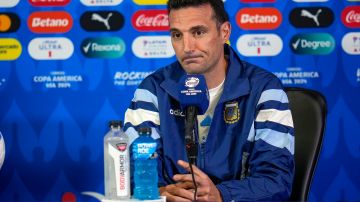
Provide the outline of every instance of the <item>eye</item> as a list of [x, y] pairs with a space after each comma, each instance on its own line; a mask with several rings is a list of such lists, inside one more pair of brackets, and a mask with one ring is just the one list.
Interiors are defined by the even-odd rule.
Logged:
[[200, 36], [204, 34], [206, 32], [199, 30], [195, 32], [195, 35]]
[[172, 31], [171, 36], [173, 39], [177, 39], [181, 38], [181, 34], [178, 32], [173, 32]]

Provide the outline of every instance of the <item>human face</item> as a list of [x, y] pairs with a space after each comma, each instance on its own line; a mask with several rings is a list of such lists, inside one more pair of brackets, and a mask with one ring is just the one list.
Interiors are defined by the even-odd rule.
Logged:
[[212, 75], [217, 75], [220, 71], [224, 75], [226, 67], [226, 62], [224, 58], [224, 43], [228, 40], [230, 33], [230, 24], [227, 22], [222, 24], [219, 29], [216, 25], [216, 21], [213, 17], [213, 8], [208, 4], [199, 6], [183, 8], [170, 11], [169, 16], [170, 31], [172, 43], [174, 49], [178, 60], [186, 72], [196, 74]]

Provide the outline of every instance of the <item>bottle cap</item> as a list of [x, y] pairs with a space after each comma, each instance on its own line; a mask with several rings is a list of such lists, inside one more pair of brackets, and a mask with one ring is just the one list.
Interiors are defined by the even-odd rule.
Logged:
[[138, 130], [139, 135], [150, 135], [151, 133], [152, 132], [150, 127], [140, 127]]
[[122, 129], [123, 125], [123, 122], [120, 120], [112, 120], [107, 124], [109, 124], [109, 128], [116, 128], [121, 127]]

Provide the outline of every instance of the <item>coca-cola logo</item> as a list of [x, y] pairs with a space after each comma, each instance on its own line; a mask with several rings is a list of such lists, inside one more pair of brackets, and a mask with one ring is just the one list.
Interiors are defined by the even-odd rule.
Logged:
[[342, 17], [342, 21], [345, 26], [351, 28], [360, 28], [360, 6], [348, 6], [343, 10], [341, 15]]
[[168, 15], [167, 10], [139, 10], [133, 15], [132, 20], [132, 24], [135, 29], [139, 31], [167, 31], [169, 30], [169, 26]]

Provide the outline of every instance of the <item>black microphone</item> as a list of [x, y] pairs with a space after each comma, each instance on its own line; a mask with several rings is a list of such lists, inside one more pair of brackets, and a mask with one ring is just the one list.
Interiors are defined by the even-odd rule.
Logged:
[[197, 115], [201, 115], [205, 113], [208, 107], [209, 103], [209, 95], [205, 79], [203, 75], [189, 74], [182, 77], [180, 81], [179, 99], [182, 110], [185, 111], [185, 144], [188, 157], [190, 164], [196, 164], [197, 155], [198, 151], [198, 146], [196, 142], [195, 134], [194, 129], [195, 131], [195, 124], [197, 124]]

